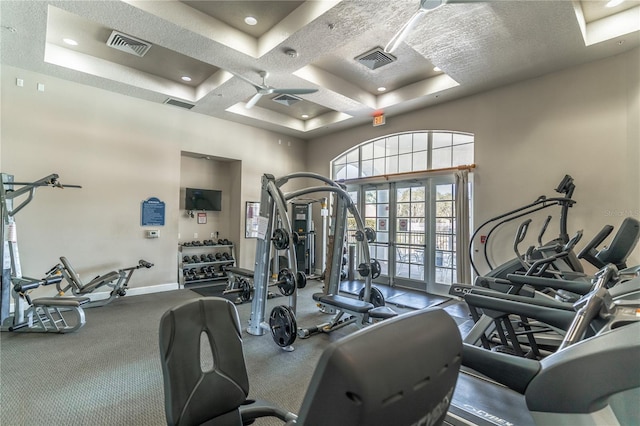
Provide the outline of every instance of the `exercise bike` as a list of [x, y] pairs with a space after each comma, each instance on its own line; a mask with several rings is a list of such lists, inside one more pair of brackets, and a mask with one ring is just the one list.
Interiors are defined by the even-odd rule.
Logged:
[[111, 302], [117, 298], [125, 296], [128, 284], [135, 270], [142, 268], [150, 268], [154, 266], [153, 264], [144, 260], [139, 260], [138, 264], [134, 266], [113, 271], [107, 273], [96, 277], [87, 283], [83, 283], [74, 269], [66, 257], [62, 256], [60, 259], [60, 263], [51, 268], [46, 274], [47, 277], [61, 275], [66, 283], [66, 285], [62, 285], [62, 279], [56, 283], [59, 296], [64, 296], [69, 290], [75, 295], [82, 296], [86, 296], [98, 289], [104, 287], [112, 288], [108, 298], [95, 300], [86, 303], [86, 307], [96, 307], [103, 306]]

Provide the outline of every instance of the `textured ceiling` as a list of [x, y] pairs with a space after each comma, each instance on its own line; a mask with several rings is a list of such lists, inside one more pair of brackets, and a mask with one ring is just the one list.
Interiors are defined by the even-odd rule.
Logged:
[[[308, 139], [371, 121], [372, 114], [383, 110], [388, 117], [620, 53], [640, 45], [640, 1], [628, 1], [613, 9], [604, 8], [605, 1], [550, 0], [542, 1], [452, 1], [421, 16], [404, 41], [392, 53], [392, 63], [373, 69], [355, 58], [376, 48], [383, 48], [419, 8], [420, 0], [207, 1], [141, 0], [65, 1], [0, 1], [2, 63], [162, 104], [170, 97], [195, 105], [190, 112], [204, 114]], [[301, 100], [289, 106], [272, 101], [276, 94], [265, 96], [251, 109], [244, 107], [257, 91], [246, 80], [261, 84], [260, 70], [269, 72], [265, 83], [276, 88], [318, 89], [316, 93], [297, 95]], [[152, 44], [148, 52], [141, 58], [106, 46], [106, 41], [114, 30]], [[256, 26], [246, 26], [243, 17], [251, 15], [259, 21]], [[70, 37], [78, 42], [77, 46], [66, 45], [61, 39]], [[190, 76], [191, 82], [182, 81], [181, 76]]]

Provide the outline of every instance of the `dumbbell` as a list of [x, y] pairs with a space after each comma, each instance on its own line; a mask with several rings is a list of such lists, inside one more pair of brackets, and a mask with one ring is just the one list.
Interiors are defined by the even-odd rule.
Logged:
[[199, 263], [200, 261], [199, 257], [196, 255], [192, 255], [194, 256], [191, 256], [192, 263]]
[[183, 263], [190, 263], [190, 259], [191, 260], [189, 256], [184, 256], [183, 259]]
[[205, 254], [201, 254], [200, 257], [200, 261], [203, 262], [207, 262], [208, 260], [207, 255]]
[[215, 261], [215, 256], [211, 253], [207, 255], [207, 261], [211, 262]]

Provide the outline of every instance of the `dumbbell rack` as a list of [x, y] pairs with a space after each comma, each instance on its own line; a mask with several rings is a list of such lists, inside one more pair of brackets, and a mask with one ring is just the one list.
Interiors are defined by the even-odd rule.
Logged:
[[[196, 245], [188, 245], [180, 244], [178, 251], [178, 282], [181, 288], [198, 287], [209, 285], [214, 285], [221, 280], [226, 284], [227, 275], [223, 268], [229, 266], [234, 266], [236, 261], [235, 248], [234, 244]], [[202, 255], [210, 256], [208, 260], [201, 259]], [[193, 260], [194, 255], [198, 260]], [[190, 261], [185, 261], [186, 256]], [[220, 257], [224, 255], [229, 258]]]

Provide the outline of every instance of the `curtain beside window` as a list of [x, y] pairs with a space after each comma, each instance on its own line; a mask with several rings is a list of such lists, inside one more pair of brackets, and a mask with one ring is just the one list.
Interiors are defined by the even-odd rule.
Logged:
[[455, 189], [456, 193], [455, 198], [456, 242], [456, 281], [459, 283], [465, 283], [470, 284], [472, 279], [471, 275], [469, 251], [468, 252], [470, 234], [469, 225], [469, 197], [468, 170], [460, 170], [455, 172]]

